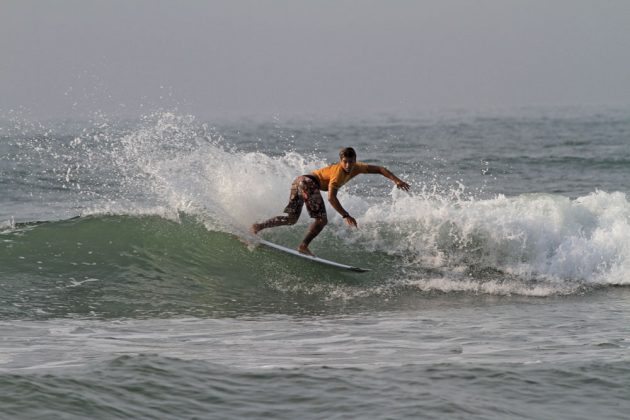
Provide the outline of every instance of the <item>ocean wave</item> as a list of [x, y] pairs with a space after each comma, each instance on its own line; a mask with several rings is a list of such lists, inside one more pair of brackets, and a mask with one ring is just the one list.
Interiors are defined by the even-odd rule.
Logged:
[[[366, 199], [353, 196], [345, 197], [349, 207], [355, 209], [361, 229], [347, 230], [340, 221], [332, 222], [311, 247], [322, 257], [371, 268], [372, 272], [360, 275], [344, 273], [261, 247], [229, 231], [210, 231], [198, 214], [178, 213], [176, 219], [159, 209], [152, 209], [156, 214], [99, 214], [54, 222], [19, 223], [0, 234], [4, 250], [0, 255], [0, 270], [18, 298], [36, 302], [35, 306], [46, 315], [51, 313], [49, 305], [36, 297], [38, 293], [69, 293], [77, 297], [61, 313], [111, 313], [101, 308], [133, 291], [136, 295], [121, 310], [170, 312], [193, 311], [242, 311], [273, 308], [280, 311], [287, 307], [287, 298], [311, 309], [334, 301], [366, 303], [397, 298], [408, 293], [466, 293], [500, 295], [545, 296], [576, 293], [593, 288], [628, 285], [630, 250], [626, 242], [630, 206], [624, 194], [599, 192], [574, 200], [559, 196], [540, 194], [475, 201], [400, 194], [395, 192], [391, 201], [373, 204], [360, 211]], [[296, 226], [275, 229], [265, 234], [268, 239], [289, 246], [298, 244], [306, 224], [300, 223]], [[196, 304], [189, 304], [196, 287], [203, 291], [204, 298]], [[103, 294], [106, 302], [84, 301], [80, 298]], [[26, 277], [30, 279], [27, 285], [17, 281]]]
[[[341, 220], [329, 207], [332, 235], [344, 243], [354, 244], [360, 249], [395, 256], [405, 268], [419, 271], [423, 276], [426, 269], [437, 270], [449, 278], [456, 272], [463, 272], [473, 278], [493, 270], [529, 282], [544, 281], [555, 283], [566, 281], [588, 285], [612, 284], [623, 285], [629, 281], [625, 275], [630, 266], [630, 252], [620, 239], [628, 232], [630, 207], [624, 193], [599, 191], [576, 199], [550, 194], [530, 194], [479, 199], [460, 182], [446, 189], [434, 180], [411, 179], [414, 193], [408, 195], [392, 188], [389, 194], [378, 193], [383, 189], [358, 188], [340, 192], [345, 207], [358, 219], [362, 229], [355, 232], [339, 227]], [[124, 139], [126, 160], [136, 162], [142, 172], [150, 174], [152, 188], [173, 208], [197, 215], [207, 228], [239, 235], [254, 221], [277, 215], [284, 207], [292, 177], [323, 165], [317, 158], [289, 151], [279, 156], [270, 156], [257, 152], [244, 152], [227, 148], [221, 138], [196, 136], [193, 122], [171, 114], [159, 114], [144, 131], [138, 131]]]
[[[69, 219], [51, 214], [49, 223], [18, 223], [12, 218], [0, 223], [4, 251], [0, 256], [0, 271], [14, 275], [60, 280], [60, 287], [90, 279], [137, 282], [141, 279], [160, 279], [173, 287], [173, 279], [192, 279], [196, 283], [222, 284], [211, 292], [237, 301], [243, 293], [258, 293], [261, 284], [273, 293], [322, 297], [325, 301], [388, 297], [411, 290], [426, 292], [452, 292], [546, 296], [561, 293], [574, 293], [585, 288], [630, 284], [630, 247], [626, 241], [630, 228], [630, 205], [624, 193], [597, 191], [574, 199], [554, 194], [530, 194], [488, 197], [467, 190], [463, 180], [448, 183], [434, 176], [427, 180], [420, 174], [406, 174], [413, 187], [411, 195], [394, 189], [381, 177], [364, 176], [339, 194], [343, 206], [358, 220], [360, 229], [348, 230], [336, 212], [329, 208], [329, 225], [311, 248], [322, 257], [373, 269], [360, 284], [336, 272], [290, 257], [245, 246], [239, 241], [253, 222], [280, 214], [286, 203], [292, 178], [326, 164], [321, 158], [288, 150], [276, 155], [236, 149], [210, 126], [197, 123], [193, 117], [166, 113], [146, 115], [138, 128], [85, 130], [82, 135], [21, 141], [20, 163], [31, 164], [41, 159], [54, 169], [44, 170], [50, 193], [64, 202], [50, 207], [79, 213], [79, 219]], [[298, 225], [262, 232], [269, 240], [293, 247], [298, 244], [309, 220], [304, 213]]]

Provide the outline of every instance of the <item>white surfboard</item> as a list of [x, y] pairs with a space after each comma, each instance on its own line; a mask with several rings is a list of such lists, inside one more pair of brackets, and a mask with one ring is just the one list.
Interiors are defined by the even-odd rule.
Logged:
[[296, 250], [272, 243], [261, 238], [258, 243], [280, 251], [302, 258], [315, 262], [326, 265], [338, 268], [355, 272], [367, 272], [371, 270], [347, 265], [317, 257], [303, 254]]

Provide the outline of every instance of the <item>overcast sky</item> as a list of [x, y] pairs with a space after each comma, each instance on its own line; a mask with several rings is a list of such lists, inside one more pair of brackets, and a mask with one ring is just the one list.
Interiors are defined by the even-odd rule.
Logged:
[[630, 105], [630, 0], [355, 0], [250, 0], [203, 1], [199, 0], [0, 0], [0, 112], [23, 107], [38, 117], [76, 116], [99, 110], [109, 113], [135, 115], [156, 109], [178, 107], [180, 111], [206, 118], [306, 114], [333, 115], [408, 114], [431, 109], [506, 107], [537, 105]]

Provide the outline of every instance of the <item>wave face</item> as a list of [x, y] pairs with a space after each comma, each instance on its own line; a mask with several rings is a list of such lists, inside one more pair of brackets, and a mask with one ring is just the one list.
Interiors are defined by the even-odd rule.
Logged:
[[[448, 292], [536, 296], [577, 293], [593, 288], [626, 285], [630, 282], [629, 205], [625, 192], [597, 190], [570, 196], [571, 181], [542, 183], [542, 191], [522, 192], [528, 180], [510, 183], [501, 177], [502, 166], [487, 161], [487, 152], [469, 147], [451, 151], [450, 161], [444, 158], [454, 144], [431, 143], [428, 135], [471, 131], [469, 142], [484, 132], [484, 123], [501, 128], [488, 141], [523, 121], [460, 120], [429, 124], [425, 122], [329, 126], [317, 129], [258, 125], [240, 130], [217, 128], [173, 113], [156, 113], [134, 123], [95, 121], [86, 127], [67, 123], [53, 132], [36, 127], [10, 129], [2, 146], [4, 201], [0, 222], [0, 273], [5, 283], [3, 317], [22, 310], [35, 317], [93, 314], [99, 316], [149, 316], [247, 313], [251, 311], [318, 311], [351, 306], [394, 305], [406, 297]], [[414, 185], [411, 195], [396, 190], [380, 176], [361, 176], [339, 194], [341, 202], [358, 221], [361, 229], [349, 231], [329, 207], [330, 223], [311, 248], [322, 257], [373, 269], [360, 276], [343, 273], [240, 242], [251, 222], [276, 215], [284, 208], [292, 178], [327, 164], [339, 143], [355, 144], [363, 161], [386, 165]], [[562, 140], [548, 150], [546, 178], [564, 168], [567, 175], [603, 169], [613, 173], [627, 156], [619, 155], [615, 144], [604, 142], [609, 154], [588, 154], [580, 160], [553, 158], [567, 147], [588, 148], [589, 140]], [[263, 232], [273, 242], [296, 246], [309, 222], [304, 214], [298, 225]], [[538, 149], [520, 146], [520, 166], [534, 159]], [[545, 122], [530, 123], [534, 139], [538, 130], [556, 129]], [[541, 171], [537, 164], [518, 175], [527, 178]], [[583, 120], [565, 125], [576, 132], [584, 127]], [[384, 142], [382, 133], [392, 133]], [[611, 126], [619, 132], [619, 121]]]

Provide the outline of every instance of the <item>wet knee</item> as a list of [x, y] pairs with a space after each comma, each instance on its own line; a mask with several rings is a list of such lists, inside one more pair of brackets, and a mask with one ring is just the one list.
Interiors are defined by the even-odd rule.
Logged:
[[323, 227], [327, 225], [328, 221], [327, 217], [323, 217], [318, 219], [318, 224], [319, 224]]
[[300, 217], [293, 216], [289, 216], [287, 219], [288, 224], [292, 225], [296, 224], [299, 218]]

